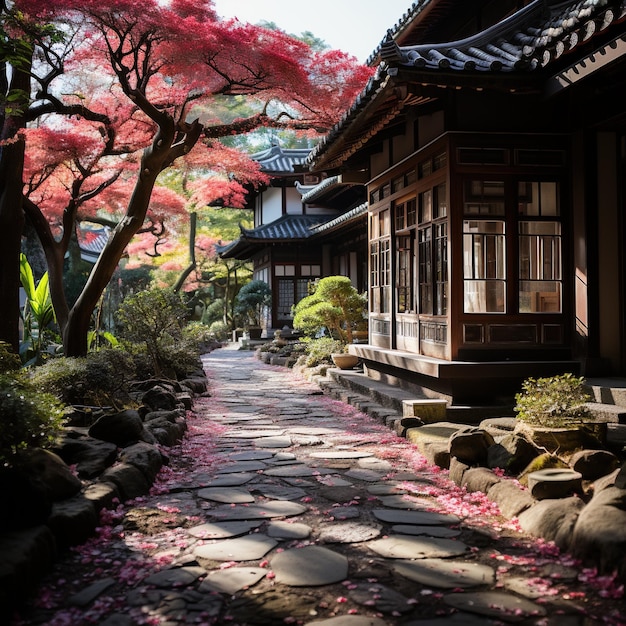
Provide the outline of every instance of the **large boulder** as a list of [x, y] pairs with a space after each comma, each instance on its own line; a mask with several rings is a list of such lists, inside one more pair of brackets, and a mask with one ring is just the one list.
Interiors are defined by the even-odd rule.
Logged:
[[130, 409], [118, 413], [105, 415], [101, 417], [90, 427], [88, 432], [91, 437], [116, 444], [118, 446], [127, 446], [140, 440], [144, 426], [142, 420], [137, 411]]
[[523, 511], [533, 505], [535, 501], [531, 494], [511, 480], [502, 480], [492, 486], [487, 493], [488, 498], [497, 504], [503, 516], [509, 519], [518, 516]]
[[170, 421], [167, 417], [159, 417], [146, 422], [146, 428], [157, 440], [160, 444], [165, 446], [170, 447], [181, 441], [186, 429], [186, 423], [182, 418], [178, 418], [175, 422]]
[[495, 444], [493, 437], [487, 432], [479, 428], [469, 427], [451, 434], [449, 441], [449, 450], [451, 457], [455, 457], [460, 461], [471, 466], [480, 465], [485, 465], [487, 458], [487, 452], [489, 447]]
[[176, 396], [176, 392], [170, 391], [160, 385], [151, 388], [144, 393], [141, 399], [142, 403], [153, 411], [160, 410], [173, 410], [178, 406], [179, 402]]
[[46, 489], [52, 501], [60, 500], [72, 497], [82, 489], [82, 483], [78, 477], [74, 475], [68, 466], [61, 457], [51, 451], [38, 448], [34, 448], [24, 453], [20, 460], [20, 468], [34, 478], [40, 481]]
[[571, 549], [575, 556], [587, 562], [596, 564], [601, 572], [607, 573], [617, 570], [621, 577], [626, 577], [626, 490], [618, 487], [609, 487], [596, 494], [581, 512], [575, 525], [572, 540]]
[[517, 474], [525, 468], [536, 457], [540, 454], [539, 450], [525, 437], [521, 435], [511, 433], [500, 438], [498, 442], [488, 448], [487, 453], [487, 466], [491, 468], [500, 468], [505, 470], [512, 474]]
[[577, 497], [570, 497], [561, 499], [548, 499], [535, 503], [531, 507], [520, 513], [519, 518], [520, 525], [523, 530], [535, 536], [554, 542], [562, 550], [567, 550], [570, 545], [575, 524], [584, 505], [583, 501]]
[[84, 437], [74, 438], [66, 437], [57, 451], [60, 457], [69, 465], [74, 465], [80, 477], [87, 478], [93, 478], [101, 474], [104, 470], [115, 462], [117, 455], [117, 446], [113, 443], [90, 437]]
[[115, 485], [124, 501], [129, 500], [148, 493], [151, 483], [149, 483], [143, 472], [133, 465], [126, 463], [117, 463], [105, 471], [99, 479], [104, 482], [109, 482]]
[[127, 463], [139, 469], [145, 477], [149, 484], [153, 483], [163, 464], [163, 458], [159, 451], [156, 447], [143, 442], [139, 442], [131, 446], [125, 448], [121, 451], [119, 459], [121, 463]]
[[73, 497], [53, 504], [52, 511], [47, 521], [47, 525], [51, 528], [60, 547], [65, 548], [83, 543], [93, 534], [98, 523], [98, 518], [96, 510], [92, 501], [86, 498], [81, 493]]
[[467, 469], [462, 476], [461, 485], [471, 492], [481, 492], [486, 494], [493, 486], [501, 480], [492, 470], [481, 467]]

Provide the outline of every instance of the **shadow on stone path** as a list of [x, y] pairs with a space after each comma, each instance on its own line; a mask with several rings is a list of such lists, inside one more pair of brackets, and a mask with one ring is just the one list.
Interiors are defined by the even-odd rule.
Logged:
[[481, 494], [467, 494], [447, 479], [446, 473], [427, 463], [411, 444], [352, 407], [323, 396], [317, 387], [288, 370], [264, 365], [248, 353], [222, 348], [203, 357], [214, 397], [196, 401], [188, 435], [180, 449], [171, 449], [171, 464], [162, 471], [153, 493], [108, 513], [98, 536], [61, 563], [42, 589], [36, 606], [14, 624], [98, 624], [105, 626], [204, 624], [341, 626], [519, 624], [589, 626], [596, 623], [625, 624], [622, 602], [608, 585], [544, 542], [526, 537]]

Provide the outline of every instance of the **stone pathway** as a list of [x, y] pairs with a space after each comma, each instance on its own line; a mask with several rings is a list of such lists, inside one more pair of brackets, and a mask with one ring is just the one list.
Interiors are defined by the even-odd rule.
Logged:
[[128, 626], [138, 624], [196, 624], [344, 626], [518, 624], [583, 626], [626, 623], [623, 603], [615, 589], [545, 543], [524, 536], [480, 494], [466, 494], [446, 478], [446, 473], [428, 464], [412, 445], [351, 407], [321, 395], [318, 388], [287, 370], [263, 365], [249, 353], [222, 349], [203, 357], [214, 397], [197, 401], [187, 439], [180, 450], [171, 449], [171, 464], [162, 470], [154, 493], [108, 513], [98, 536], [62, 562], [42, 588], [37, 604], [16, 620], [15, 624]]

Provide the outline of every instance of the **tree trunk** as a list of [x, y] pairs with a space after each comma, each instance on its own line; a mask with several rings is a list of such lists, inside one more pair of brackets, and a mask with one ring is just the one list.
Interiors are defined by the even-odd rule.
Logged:
[[197, 212], [191, 212], [190, 217], [189, 253], [190, 263], [180, 275], [173, 288], [174, 292], [178, 293], [181, 289], [186, 279], [196, 267], [195, 244], [196, 236], [197, 216]]
[[[139, 174], [124, 217], [113, 230], [91, 273], [83, 290], [70, 311], [66, 325], [62, 330], [63, 345], [66, 356], [86, 356], [88, 345], [88, 333], [92, 314], [111, 279], [127, 246], [144, 222], [156, 179], [160, 172], [182, 154], [183, 142], [174, 146], [175, 130], [172, 118], [161, 116], [159, 130], [153, 140], [152, 146], [144, 151]], [[192, 145], [198, 140], [201, 126], [196, 125], [187, 133], [185, 145]]]
[[[22, 207], [22, 195], [25, 143], [18, 133], [26, 125], [20, 107], [26, 108], [29, 104], [20, 100], [12, 103], [17, 112], [5, 118], [0, 139], [8, 142], [0, 147], [0, 295], [0, 340], [8, 343], [18, 354], [20, 339], [20, 301], [19, 297], [21, 237], [24, 224], [24, 215]], [[30, 61], [19, 67], [13, 67], [8, 93], [30, 93]]]

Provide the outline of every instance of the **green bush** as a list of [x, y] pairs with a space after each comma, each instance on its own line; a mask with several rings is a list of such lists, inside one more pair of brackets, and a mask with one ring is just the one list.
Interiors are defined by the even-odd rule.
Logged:
[[11, 347], [8, 343], [0, 341], [0, 374], [6, 374], [19, 371], [22, 365], [20, 357], [12, 351]]
[[[126, 345], [132, 353], [136, 354], [140, 345], [152, 361], [152, 370], [156, 376], [162, 376], [167, 365], [165, 351], [172, 350], [174, 345], [182, 341], [183, 329], [188, 312], [186, 305], [181, 294], [176, 293], [170, 289], [154, 289], [138, 293], [125, 299], [118, 309], [117, 316], [121, 325], [120, 336], [126, 341]], [[133, 348], [127, 344], [134, 344]]]
[[524, 381], [521, 393], [515, 394], [516, 404], [515, 409], [519, 420], [532, 425], [555, 428], [578, 424], [589, 418], [589, 409], [586, 405], [590, 398], [584, 387], [584, 379], [576, 377], [569, 373], [561, 375], [536, 379], [531, 377]]
[[210, 334], [212, 338], [218, 341], [224, 341], [228, 340], [229, 336], [229, 326], [222, 321], [214, 321], [209, 327]]
[[87, 357], [74, 358], [66, 357], [51, 359], [31, 372], [31, 381], [35, 387], [52, 394], [67, 404], [78, 404], [102, 406], [123, 404], [128, 400], [126, 385], [133, 376], [135, 369], [133, 360], [130, 354], [120, 349], [103, 349], [98, 351], [88, 353]]
[[264, 307], [271, 306], [271, 291], [268, 285], [264, 281], [258, 280], [253, 280], [242, 287], [236, 297], [234, 312], [238, 315], [244, 316], [244, 326], [260, 326]]
[[328, 330], [333, 338], [337, 339], [344, 343], [353, 343], [353, 331], [365, 324], [366, 298], [354, 288], [349, 278], [344, 276], [331, 276], [319, 280], [312, 295], [307, 296], [298, 302], [293, 309], [294, 314], [293, 327], [302, 331], [310, 336], [317, 335], [324, 327]]
[[20, 452], [30, 447], [50, 447], [61, 433], [65, 416], [65, 406], [51, 394], [40, 392], [27, 380], [0, 373], [0, 466], [12, 465]]
[[298, 365], [303, 365], [307, 367], [315, 367], [322, 364], [332, 364], [331, 354], [344, 351], [345, 345], [342, 341], [337, 340], [330, 337], [324, 337], [305, 342], [306, 350], [306, 354], [298, 358]]

